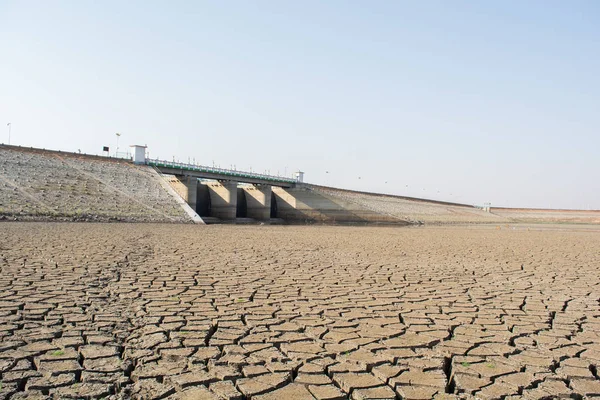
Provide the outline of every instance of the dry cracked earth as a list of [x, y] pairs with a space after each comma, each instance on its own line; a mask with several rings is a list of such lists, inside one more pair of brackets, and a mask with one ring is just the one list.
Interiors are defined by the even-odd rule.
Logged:
[[598, 267], [600, 259], [600, 232], [476, 228], [395, 228], [199, 226], [129, 224], [5, 223], [0, 225], [0, 399], [313, 399], [588, 398], [600, 395], [600, 293]]

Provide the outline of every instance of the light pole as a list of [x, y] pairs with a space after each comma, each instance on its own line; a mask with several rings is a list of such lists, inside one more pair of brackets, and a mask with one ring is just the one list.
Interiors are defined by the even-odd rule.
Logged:
[[118, 157], [119, 143], [119, 139], [121, 135], [120, 133], [116, 133], [117, 141], [115, 156], [116, 157]]
[[7, 123], [8, 131], [8, 143], [10, 146], [11, 134], [11, 123], [9, 123], [11, 122]]

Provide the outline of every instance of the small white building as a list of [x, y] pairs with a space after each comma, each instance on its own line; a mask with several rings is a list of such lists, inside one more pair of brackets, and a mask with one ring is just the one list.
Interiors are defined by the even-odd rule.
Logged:
[[146, 162], [146, 152], [147, 146], [137, 145], [132, 145], [129, 147], [133, 148], [133, 162], [136, 164], [145, 164]]
[[302, 183], [304, 178], [304, 172], [300, 171], [298, 171], [295, 173], [296, 181]]

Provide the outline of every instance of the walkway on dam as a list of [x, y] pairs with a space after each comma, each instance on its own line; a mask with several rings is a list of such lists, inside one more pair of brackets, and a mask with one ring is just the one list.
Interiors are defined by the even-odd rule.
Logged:
[[182, 175], [198, 178], [232, 181], [255, 184], [267, 184], [282, 187], [293, 187], [296, 183], [296, 179], [279, 176], [243, 171], [198, 165], [187, 163], [173, 162], [155, 159], [147, 159], [146, 164], [156, 168], [163, 173], [177, 176]]

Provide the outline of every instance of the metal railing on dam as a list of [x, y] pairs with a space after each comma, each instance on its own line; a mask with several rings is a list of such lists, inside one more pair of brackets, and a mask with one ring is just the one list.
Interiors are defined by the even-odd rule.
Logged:
[[152, 159], [147, 159], [146, 164], [160, 169], [177, 170], [182, 172], [186, 171], [200, 174], [207, 174], [208, 178], [221, 177], [224, 179], [237, 180], [241, 181], [248, 180], [255, 180], [275, 183], [283, 183], [291, 185], [296, 184], [296, 179], [279, 176], [242, 171], [205, 166], [192, 164], [188, 163], [174, 162], [164, 160]]

